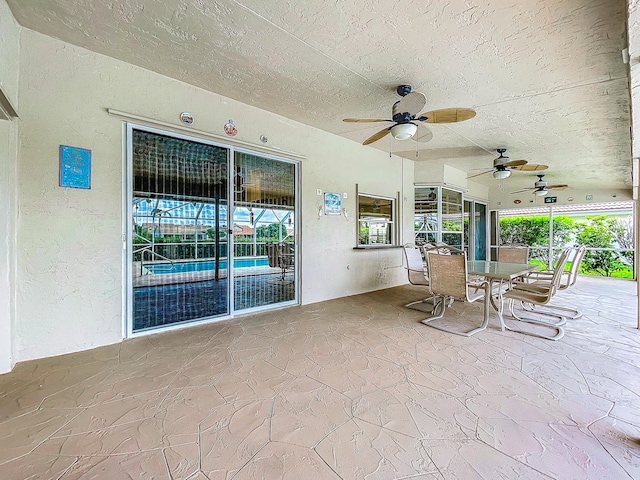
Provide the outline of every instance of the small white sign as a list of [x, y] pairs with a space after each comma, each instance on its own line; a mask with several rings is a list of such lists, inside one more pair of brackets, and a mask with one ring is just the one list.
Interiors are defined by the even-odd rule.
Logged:
[[325, 215], [341, 215], [341, 197], [339, 193], [325, 193], [324, 198], [324, 207]]

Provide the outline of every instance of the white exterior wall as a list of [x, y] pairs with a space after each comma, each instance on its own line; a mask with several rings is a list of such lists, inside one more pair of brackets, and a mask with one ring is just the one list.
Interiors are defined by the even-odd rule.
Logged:
[[[412, 239], [413, 183], [413, 163], [374, 149], [364, 149], [361, 145], [151, 72], [23, 29], [20, 65], [20, 155], [18, 165], [19, 194], [17, 312], [15, 333], [17, 362], [76, 351], [121, 341], [123, 316], [122, 227], [123, 196], [122, 121], [106, 112], [109, 108], [180, 126], [179, 113], [187, 111], [196, 117], [192, 128], [223, 136], [223, 125], [231, 118], [239, 129], [237, 140], [261, 146], [260, 135], [268, 136], [268, 147], [297, 153], [305, 158], [301, 163], [302, 182], [301, 235], [301, 300], [305, 304], [407, 283], [400, 249], [356, 250], [356, 183], [362, 192], [393, 197], [402, 195], [401, 209], [411, 208], [402, 231], [402, 242]], [[92, 150], [91, 190], [58, 187], [58, 149], [63, 144]], [[343, 202], [348, 216], [317, 216], [323, 199], [315, 191], [348, 193]]]
[[[0, 119], [0, 206], [0, 276], [0, 373], [11, 370], [15, 362], [14, 350], [15, 314], [15, 277], [16, 273], [15, 254], [16, 219], [16, 177], [18, 120], [8, 121]], [[20, 44], [20, 28], [4, 0], [0, 0], [0, 87], [14, 107], [18, 109], [18, 79]]]

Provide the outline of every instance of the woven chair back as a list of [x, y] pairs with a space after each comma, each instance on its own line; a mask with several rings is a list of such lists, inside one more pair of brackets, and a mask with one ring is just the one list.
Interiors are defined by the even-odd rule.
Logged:
[[441, 295], [463, 300], [467, 298], [467, 271], [466, 254], [456, 255], [428, 253], [428, 267], [430, 284], [430, 288], [434, 295]]
[[527, 264], [529, 256], [529, 250], [528, 246], [502, 245], [498, 247], [498, 261], [502, 262], [520, 264]]

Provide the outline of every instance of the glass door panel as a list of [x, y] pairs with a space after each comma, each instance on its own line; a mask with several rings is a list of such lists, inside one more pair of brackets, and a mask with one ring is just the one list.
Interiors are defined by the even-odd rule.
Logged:
[[487, 242], [487, 208], [485, 204], [474, 202], [474, 224], [473, 234], [475, 250], [474, 254], [475, 256], [475, 260], [487, 260], [486, 254]]
[[130, 268], [132, 288], [130, 313], [131, 331], [136, 332], [228, 314], [230, 309], [227, 276], [227, 195], [228, 149], [183, 138], [178, 138], [130, 127], [130, 163], [132, 167], [130, 212], [131, 262]]
[[232, 227], [234, 239], [234, 310], [243, 310], [268, 305], [295, 301], [297, 297], [296, 188], [297, 164], [246, 153], [237, 152], [235, 156], [234, 205]]
[[464, 222], [463, 235], [464, 249], [467, 254], [467, 259], [473, 259], [473, 254], [474, 248], [470, 241], [470, 238], [473, 238], [473, 227], [470, 221], [471, 211], [473, 208], [473, 202], [468, 200], [464, 200]]

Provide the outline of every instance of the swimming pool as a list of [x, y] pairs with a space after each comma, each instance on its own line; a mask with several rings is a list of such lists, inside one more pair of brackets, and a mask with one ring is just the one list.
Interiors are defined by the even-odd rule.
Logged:
[[[215, 261], [207, 260], [199, 261], [176, 262], [172, 264], [166, 263], [147, 264], [145, 267], [150, 273], [155, 274], [182, 273], [207, 271], [215, 269]], [[234, 268], [244, 268], [251, 267], [268, 266], [268, 258], [240, 258], [234, 260]], [[219, 263], [219, 269], [227, 269], [227, 261], [222, 259]]]

